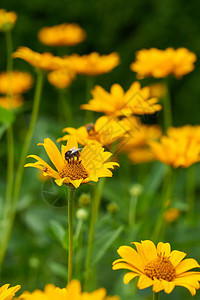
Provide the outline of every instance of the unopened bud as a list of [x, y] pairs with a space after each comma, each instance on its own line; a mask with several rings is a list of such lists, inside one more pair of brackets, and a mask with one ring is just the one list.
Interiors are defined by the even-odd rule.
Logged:
[[91, 200], [91, 198], [90, 194], [86, 193], [82, 193], [79, 198], [79, 202], [82, 206], [86, 206], [90, 204]]
[[143, 186], [140, 184], [134, 184], [130, 189], [129, 191], [131, 195], [131, 196], [135, 196], [136, 197], [140, 196], [143, 191]]
[[88, 213], [86, 209], [82, 208], [81, 208], [77, 210], [76, 215], [77, 219], [80, 220], [84, 221], [87, 220], [88, 216]]
[[112, 202], [108, 204], [107, 209], [109, 212], [113, 214], [118, 212], [119, 208], [117, 204], [114, 202]]

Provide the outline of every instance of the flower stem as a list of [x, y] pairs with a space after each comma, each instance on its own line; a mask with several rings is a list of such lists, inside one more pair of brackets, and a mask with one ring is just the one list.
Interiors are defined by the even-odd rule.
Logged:
[[96, 220], [98, 217], [98, 215], [101, 203], [102, 195], [103, 190], [105, 185], [106, 179], [106, 177], [102, 177], [104, 178], [100, 178], [98, 183], [94, 186], [96, 187], [95, 192], [95, 204], [96, 202], [95, 209], [96, 209], [95, 218]]
[[163, 187], [163, 194], [162, 192], [161, 198], [162, 202], [160, 212], [158, 216], [157, 222], [153, 233], [152, 238], [153, 241], [157, 241], [158, 238], [163, 224], [163, 215], [166, 208], [167, 201], [170, 201], [171, 199], [172, 193], [175, 183], [175, 177], [176, 173], [174, 169], [171, 168], [169, 165], [165, 175]]
[[165, 81], [166, 87], [166, 93], [163, 97], [162, 99], [163, 103], [164, 125], [164, 132], [166, 133], [168, 128], [173, 125], [172, 117], [171, 100], [169, 90], [168, 84]]
[[85, 270], [85, 278], [84, 289], [86, 292], [89, 288], [90, 276], [91, 272], [90, 267], [91, 269], [90, 262], [91, 264], [91, 259], [92, 249], [94, 237], [94, 231], [96, 219], [96, 200], [94, 196], [94, 201], [91, 201], [91, 215], [89, 233], [89, 237], [87, 253], [86, 257]]
[[68, 185], [68, 223], [69, 241], [68, 259], [68, 283], [72, 280], [72, 276], [73, 258], [73, 215], [74, 197], [76, 189], [73, 187], [69, 187]]
[[21, 154], [20, 160], [17, 171], [16, 178], [14, 186], [14, 190], [12, 206], [12, 210], [10, 213], [8, 223], [4, 234], [1, 242], [0, 253], [0, 271], [6, 251], [9, 240], [11, 233], [16, 213], [20, 190], [22, 179], [24, 167], [24, 165], [28, 150], [32, 137], [34, 130], [38, 114], [39, 107], [41, 96], [42, 87], [43, 81], [43, 72], [39, 71], [38, 72], [38, 76], [37, 80], [35, 93], [33, 107], [30, 124], [25, 139], [23, 147]]
[[159, 293], [153, 292], [153, 300], [158, 300], [159, 298]]
[[186, 192], [186, 196], [188, 207], [188, 221], [192, 221], [193, 219], [194, 214], [195, 198], [195, 165], [191, 165], [193, 166], [188, 167], [187, 171], [186, 169], [187, 175]]

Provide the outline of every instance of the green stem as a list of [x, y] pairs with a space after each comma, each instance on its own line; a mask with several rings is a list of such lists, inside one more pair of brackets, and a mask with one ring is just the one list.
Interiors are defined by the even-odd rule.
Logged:
[[187, 174], [186, 191], [186, 196], [188, 207], [188, 221], [192, 221], [194, 216], [195, 208], [195, 171], [196, 167], [197, 166], [193, 165], [186, 170]]
[[[88, 76], [86, 76], [86, 104], [91, 98], [91, 90], [93, 89], [94, 85], [94, 77]], [[85, 124], [89, 123], [93, 121], [93, 111], [86, 110], [85, 113], [85, 117], [84, 124]]]
[[98, 183], [95, 186], [96, 190], [95, 188], [95, 195], [96, 211], [96, 215], [95, 217], [97, 220], [98, 216], [101, 203], [102, 195], [106, 180], [106, 177], [102, 177], [104, 178], [100, 178]]
[[73, 187], [69, 187], [68, 185], [68, 223], [69, 241], [68, 259], [68, 283], [72, 280], [72, 276], [73, 258], [73, 213], [74, 197], [76, 189]]
[[13, 49], [12, 38], [11, 31], [6, 31], [5, 34], [6, 43], [7, 51], [7, 72], [11, 72], [13, 68], [13, 59], [11, 53], [12, 55]]
[[9, 240], [11, 233], [16, 213], [19, 196], [22, 179], [24, 167], [24, 165], [28, 150], [33, 134], [38, 114], [39, 107], [41, 96], [42, 87], [43, 81], [43, 74], [44, 73], [39, 70], [38, 69], [38, 74], [35, 93], [32, 113], [29, 128], [27, 132], [22, 151], [17, 171], [16, 178], [14, 186], [14, 193], [13, 197], [12, 210], [9, 217], [9, 221], [1, 242], [0, 253], [0, 271], [1, 269], [2, 263], [4, 258]]
[[173, 190], [175, 183], [175, 177], [176, 173], [174, 169], [171, 168], [171, 166], [168, 166], [164, 180], [163, 188], [163, 192], [161, 196], [162, 203], [161, 206], [160, 212], [158, 216], [158, 217], [152, 237], [151, 241], [152, 240], [156, 242], [159, 236], [163, 223], [163, 215], [166, 208], [166, 204], [168, 200], [171, 200], [171, 198]]
[[138, 197], [137, 196], [133, 196], [132, 194], [130, 201], [129, 210], [129, 226], [132, 227], [135, 225], [136, 221], [136, 209]]
[[159, 298], [159, 293], [157, 293], [153, 292], [153, 300], [158, 300]]
[[165, 81], [166, 85], [166, 93], [163, 97], [162, 102], [163, 100], [163, 111], [164, 117], [163, 115], [164, 119], [164, 132], [166, 133], [168, 128], [173, 125], [172, 117], [171, 100], [169, 92], [168, 84]]
[[86, 257], [85, 270], [85, 278], [84, 289], [86, 292], [89, 288], [90, 277], [91, 271], [91, 259], [92, 249], [94, 237], [94, 231], [96, 219], [96, 204], [95, 200], [96, 200], [94, 197], [94, 201], [91, 201], [91, 215], [89, 233], [89, 237], [87, 253]]

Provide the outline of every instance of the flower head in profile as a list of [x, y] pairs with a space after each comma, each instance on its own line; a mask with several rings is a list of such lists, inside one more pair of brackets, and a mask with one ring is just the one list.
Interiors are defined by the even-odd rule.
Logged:
[[92, 144], [88, 144], [80, 151], [77, 141], [75, 137], [70, 137], [68, 141], [66, 146], [62, 145], [61, 153], [53, 142], [48, 138], [45, 139], [43, 144], [37, 144], [44, 146], [45, 149], [51, 161], [55, 165], [56, 170], [39, 157], [35, 155], [29, 155], [28, 157], [34, 158], [37, 162], [25, 164], [25, 167], [34, 167], [43, 171], [43, 175], [53, 177], [57, 185], [61, 186], [62, 184], [66, 184], [78, 188], [81, 184], [90, 182], [91, 181], [97, 182], [100, 177], [112, 177], [112, 172], [108, 169], [112, 169], [116, 166], [120, 166], [115, 162], [105, 162], [110, 158], [112, 153], [106, 151], [99, 145]]
[[110, 145], [125, 135], [127, 131], [127, 129], [126, 125], [122, 119], [121, 121], [114, 117], [110, 116], [101, 116], [103, 117], [98, 118], [95, 124], [91, 123], [90, 123], [77, 129], [69, 127], [63, 129], [63, 132], [67, 132], [68, 134], [57, 140], [57, 142], [69, 140], [70, 136], [74, 136], [76, 137], [79, 144], [84, 145], [91, 142], [94, 143], [98, 144], [102, 146], [106, 146]]
[[0, 107], [2, 107], [9, 110], [10, 109], [16, 109], [22, 106], [24, 102], [24, 100], [22, 96], [20, 95], [13, 95], [10, 97], [6, 97], [8, 96], [2, 97], [0, 97]]
[[21, 46], [17, 50], [17, 51], [13, 53], [13, 57], [16, 58], [20, 58], [24, 60], [34, 67], [42, 70], [51, 71], [56, 70], [62, 68], [67, 68], [69, 67], [69, 63], [64, 59], [60, 57], [54, 55], [48, 52], [42, 53], [43, 54], [36, 52], [32, 51], [30, 48]]
[[200, 267], [196, 260], [192, 259], [187, 259], [183, 260], [187, 253], [175, 250], [171, 251], [171, 247], [169, 243], [158, 242], [157, 248], [151, 240], [145, 240], [140, 243], [134, 242], [136, 250], [129, 246], [120, 246], [117, 252], [122, 257], [114, 261], [113, 264], [113, 270], [125, 269], [130, 271], [124, 275], [124, 283], [127, 284], [136, 277], [139, 277], [137, 284], [138, 289], [144, 289], [152, 286], [155, 293], [160, 292], [162, 289], [167, 294], [171, 293], [176, 286], [181, 286], [187, 288], [193, 296], [196, 294], [196, 289], [199, 289], [200, 272], [194, 271], [189, 271], [189, 270]]
[[64, 24], [57, 25], [50, 27], [45, 27], [41, 29], [38, 33], [38, 38], [40, 42], [46, 45], [53, 46], [73, 46], [77, 44], [82, 42], [85, 39], [86, 35], [85, 31], [77, 24], [73, 23], [69, 24], [68, 23], [64, 23]]
[[12, 297], [14, 297], [16, 293], [21, 287], [20, 285], [15, 285], [17, 286], [11, 287], [9, 289], [9, 284], [6, 284], [0, 287], [0, 300], [10, 300], [14, 298]]
[[59, 89], [63, 89], [69, 86], [72, 82], [76, 75], [74, 71], [73, 71], [69, 68], [70, 69], [65, 69], [57, 70], [50, 72], [49, 72], [47, 77], [49, 82], [54, 86]]
[[31, 293], [26, 291], [21, 294], [20, 299], [27, 300], [80, 300], [119, 300], [119, 296], [115, 296], [107, 297], [106, 294], [106, 290], [103, 288], [101, 288], [92, 292], [88, 293], [89, 292], [82, 292], [80, 282], [77, 280], [73, 280], [65, 287], [67, 288], [62, 288], [57, 287], [52, 284], [47, 284], [44, 289], [44, 291], [40, 290], [36, 290]]
[[169, 128], [167, 132], [167, 136], [162, 136], [159, 141], [150, 141], [149, 144], [152, 152], [157, 160], [163, 162], [164, 164], [173, 166], [175, 168], [182, 167], [186, 168], [195, 163], [200, 161], [200, 125], [194, 126], [187, 125], [185, 126], [176, 128], [174, 127]]
[[113, 53], [106, 55], [101, 55], [97, 52], [93, 52], [93, 53], [86, 55], [81, 56], [77, 54], [70, 55], [65, 57], [69, 62], [71, 64], [71, 68], [78, 74], [84, 75], [95, 76], [102, 74], [111, 72], [115, 67], [119, 65], [120, 61], [120, 59], [118, 53], [113, 52]]
[[17, 14], [15, 12], [11, 11], [12, 12], [7, 12], [6, 10], [2, 9], [0, 9], [0, 31], [4, 31], [3, 32], [11, 30], [14, 26], [17, 19]]
[[21, 94], [25, 92], [32, 87], [33, 83], [33, 79], [30, 73], [27, 72], [23, 72], [15, 70], [14, 71], [10, 73], [4, 72], [0, 73], [0, 93], [2, 94], [6, 94], [10, 93], [13, 94]]
[[194, 53], [185, 48], [179, 48], [177, 49], [169, 48], [162, 50], [155, 48], [145, 49], [141, 50], [136, 53], [136, 60], [132, 63], [130, 67], [132, 71], [136, 72], [139, 79], [140, 78], [149, 77], [162, 78], [166, 77], [171, 74], [175, 76], [176, 78], [180, 78], [184, 75], [190, 73], [194, 68], [194, 63], [197, 59]]
[[82, 109], [90, 110], [104, 113], [108, 115], [112, 115], [117, 117], [124, 116], [128, 117], [134, 114], [139, 115], [148, 114], [152, 114], [156, 112], [161, 110], [161, 106], [158, 102], [158, 98], [150, 98], [150, 89], [147, 87], [141, 88], [140, 82], [134, 82], [126, 93], [123, 89], [119, 84], [113, 84], [111, 88], [109, 93], [100, 86], [96, 86], [91, 92], [93, 97], [88, 103], [81, 106]]

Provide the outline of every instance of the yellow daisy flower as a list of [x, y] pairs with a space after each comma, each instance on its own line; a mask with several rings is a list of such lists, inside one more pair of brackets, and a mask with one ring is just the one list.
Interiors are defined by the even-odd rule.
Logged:
[[177, 48], [179, 49], [168, 48], [164, 50], [154, 48], [149, 49], [145, 49], [141, 50], [136, 53], [136, 60], [130, 66], [131, 70], [137, 73], [138, 78], [142, 78], [151, 76], [157, 78], [162, 78], [166, 77], [172, 73], [176, 78], [180, 78], [184, 75], [190, 73], [194, 68], [194, 63], [197, 59], [196, 55], [192, 52], [185, 48]]
[[20, 297], [20, 299], [29, 300], [82, 300], [119, 300], [119, 297], [117, 296], [110, 297], [106, 297], [106, 291], [103, 287], [90, 293], [81, 291], [81, 285], [79, 281], [77, 280], [73, 280], [65, 287], [67, 288], [62, 288], [56, 287], [52, 284], [47, 284], [44, 289], [44, 291], [38, 290], [33, 291], [32, 293], [24, 291]]
[[17, 19], [17, 14], [15, 12], [11, 11], [12, 12], [7, 12], [6, 10], [2, 9], [0, 9], [0, 31], [5, 31], [3, 32], [11, 30], [14, 26]]
[[78, 54], [74, 54], [69, 56], [65, 56], [65, 57], [70, 63], [73, 70], [78, 74], [93, 76], [111, 72], [115, 67], [119, 65], [120, 61], [119, 54], [114, 52], [108, 55], [101, 55], [97, 52], [93, 52], [93, 53], [87, 55], [79, 56]]
[[11, 97], [0, 97], [0, 106], [6, 109], [16, 109], [22, 106], [24, 102], [24, 100], [22, 96], [20, 95], [15, 95]]
[[75, 136], [77, 139], [78, 143], [82, 145], [86, 145], [88, 142], [92, 142], [103, 146], [107, 146], [111, 144], [120, 138], [124, 136], [127, 131], [127, 129], [126, 125], [123, 120], [119, 121], [118, 119], [111, 116], [103, 116], [99, 118], [98, 118], [94, 125], [92, 122], [88, 124], [77, 129], [69, 127], [63, 129], [63, 132], [67, 132], [68, 134], [57, 140], [57, 142], [69, 140], [70, 136]]
[[93, 98], [88, 103], [81, 106], [82, 109], [90, 110], [104, 113], [108, 115], [111, 115], [119, 117], [122, 116], [126, 116], [128, 117], [134, 114], [139, 115], [148, 114], [152, 114], [156, 112], [161, 110], [161, 105], [157, 103], [159, 99], [155, 98], [150, 98], [150, 89], [147, 87], [141, 88], [140, 82], [134, 82], [126, 93], [123, 89], [119, 84], [113, 84], [109, 93], [99, 86], [95, 86], [95, 88], [91, 91]]
[[46, 45], [53, 46], [73, 46], [81, 42], [85, 39], [86, 35], [85, 31], [77, 24], [73, 23], [71, 24], [66, 23], [58, 25], [57, 25], [50, 27], [45, 27], [41, 29], [38, 33], [38, 38], [40, 42]]
[[75, 72], [69, 69], [65, 69], [61, 70], [56, 70], [49, 73], [48, 74], [48, 80], [51, 84], [57, 88], [62, 89], [66, 88], [66, 87], [70, 86], [70, 85], [75, 77], [76, 76]]
[[11, 92], [13, 94], [21, 94], [25, 92], [32, 87], [33, 83], [33, 78], [30, 73], [26, 72], [23, 72], [15, 70], [14, 71], [10, 73], [4, 72], [0, 73], [0, 93], [5, 94], [6, 94], [9, 92]]
[[[119, 164], [115, 162], [105, 162], [110, 158], [112, 153], [104, 151], [104, 150], [100, 145], [88, 144], [80, 151], [75, 149], [78, 149], [78, 145], [77, 141], [75, 137], [70, 137], [66, 146], [62, 145], [61, 153], [53, 142], [48, 138], [45, 139], [43, 144], [41, 143], [37, 144], [44, 146], [45, 149], [50, 159], [54, 165], [56, 167], [57, 171], [52, 168], [43, 160], [39, 157], [35, 155], [29, 155], [28, 157], [34, 158], [37, 161], [34, 163], [29, 163], [24, 166], [27, 167], [34, 167], [43, 171], [43, 176], [49, 176], [55, 179], [56, 184], [60, 186], [63, 184], [66, 184], [78, 188], [81, 184], [90, 182], [91, 181], [97, 182], [100, 177], [112, 177], [112, 172], [108, 169], [112, 169], [116, 166], [119, 166]], [[76, 155], [71, 155], [71, 152], [74, 148]]]
[[160, 142], [154, 141], [150, 141], [149, 143], [151, 150], [155, 156], [155, 158], [165, 164], [173, 166], [174, 168], [181, 167], [186, 168], [195, 163], [200, 161], [200, 126], [193, 126], [187, 125], [182, 127], [177, 128], [173, 127], [169, 128], [167, 132], [167, 136], [161, 136]]
[[19, 285], [15, 285], [17, 286], [11, 287], [9, 289], [9, 284], [6, 284], [0, 287], [0, 300], [9, 300], [14, 299], [12, 298], [16, 295], [14, 294], [22, 287]]
[[169, 243], [158, 242], [157, 249], [153, 242], [149, 240], [145, 240], [140, 243], [136, 242], [132, 243], [136, 246], [137, 251], [129, 246], [121, 246], [117, 251], [121, 258], [114, 261], [113, 264], [113, 270], [122, 269], [126, 269], [130, 271], [124, 275], [124, 283], [128, 284], [133, 278], [138, 277], [137, 287], [140, 289], [144, 289], [153, 286], [153, 291], [157, 293], [163, 290], [168, 294], [172, 292], [175, 286], [182, 286], [188, 289], [192, 295], [196, 295], [196, 289], [199, 289], [200, 272], [192, 271], [188, 272], [189, 270], [200, 267], [196, 260], [192, 259], [187, 259], [183, 260], [186, 255], [185, 253], [177, 250], [171, 251], [171, 247]]
[[43, 70], [50, 71], [56, 70], [62, 68], [68, 68], [69, 66], [69, 64], [66, 59], [60, 58], [62, 57], [55, 56], [48, 52], [41, 54], [37, 52], [32, 51], [30, 48], [21, 46], [23, 47], [19, 47], [16, 52], [13, 53], [13, 57], [16, 58], [20, 58], [28, 62], [32, 66]]

